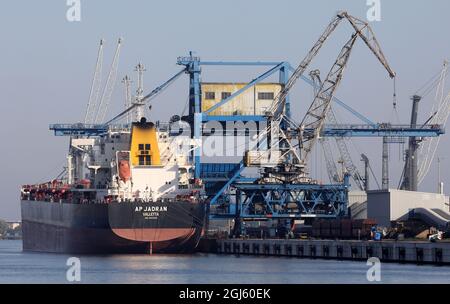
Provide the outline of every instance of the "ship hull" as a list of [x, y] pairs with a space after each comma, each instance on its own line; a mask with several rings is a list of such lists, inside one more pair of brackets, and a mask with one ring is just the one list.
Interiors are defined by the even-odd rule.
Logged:
[[203, 228], [204, 212], [204, 203], [173, 202], [168, 204], [167, 210], [157, 215], [152, 211], [152, 217], [147, 217], [139, 211], [152, 209], [153, 203], [140, 204], [134, 203], [88, 204], [56, 203], [50, 202], [21, 200], [21, 204], [23, 239], [23, 251], [30, 251], [64, 253], [99, 254], [132, 253], [136, 254], [145, 253], [186, 253], [195, 251]]

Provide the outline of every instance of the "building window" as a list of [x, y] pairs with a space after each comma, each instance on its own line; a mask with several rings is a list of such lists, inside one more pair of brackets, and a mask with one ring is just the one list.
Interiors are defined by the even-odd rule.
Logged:
[[221, 95], [221, 99], [223, 100], [231, 96], [231, 92], [222, 92]]
[[205, 92], [205, 99], [208, 100], [214, 100], [215, 98], [215, 92]]
[[138, 150], [142, 151], [140, 152], [145, 151], [149, 151], [151, 147], [151, 145], [149, 144], [139, 144], [138, 146]]
[[258, 92], [258, 99], [263, 100], [273, 100], [274, 98], [274, 93], [272, 92]]
[[149, 144], [138, 144], [139, 156], [138, 154], [139, 165], [142, 166], [150, 166], [151, 164], [151, 158], [150, 151], [151, 145]]
[[151, 164], [151, 156], [149, 155], [140, 155], [138, 156], [139, 160], [139, 165], [142, 166], [150, 166]]

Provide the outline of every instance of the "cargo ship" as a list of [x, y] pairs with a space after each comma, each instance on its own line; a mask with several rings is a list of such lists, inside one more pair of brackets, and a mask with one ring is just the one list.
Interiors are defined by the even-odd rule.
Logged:
[[194, 251], [202, 234], [205, 218], [205, 206], [204, 189], [201, 180], [193, 177], [194, 170], [190, 151], [179, 151], [181, 144], [178, 136], [170, 136], [169, 126], [147, 121], [143, 116], [138, 121], [121, 126], [109, 126], [102, 136], [71, 136], [66, 171], [63, 178], [57, 178], [46, 183], [21, 186], [21, 208], [24, 251], [95, 254], [130, 253], [186, 253]]

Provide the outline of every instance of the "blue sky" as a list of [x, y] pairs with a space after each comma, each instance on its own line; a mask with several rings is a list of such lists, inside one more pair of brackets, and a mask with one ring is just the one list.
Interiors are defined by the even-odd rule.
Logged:
[[[0, 17], [1, 46], [0, 51], [0, 84], [1, 152], [0, 165], [4, 172], [1, 182], [0, 218], [17, 219], [20, 215], [18, 196], [20, 184], [46, 181], [59, 173], [64, 165], [68, 142], [67, 138], [55, 138], [48, 129], [49, 123], [81, 121], [86, 107], [99, 39], [105, 38], [105, 64], [109, 65], [117, 38], [122, 36], [124, 41], [119, 68], [119, 78], [127, 74], [135, 78], [133, 67], [139, 60], [146, 65], [145, 88], [149, 91], [179, 70], [175, 59], [191, 50], [205, 60], [286, 60], [295, 66], [305, 55], [336, 11], [346, 9], [353, 15], [365, 18], [368, 7], [365, 0], [269, 1], [261, 0], [195, 1], [81, 0], [81, 22], [67, 22], [66, 17], [67, 6], [64, 0], [35, 1], [27, 0], [5, 1], [1, 2]], [[398, 76], [398, 114], [401, 122], [408, 123], [410, 113], [410, 96], [426, 81], [440, 70], [443, 59], [450, 57], [450, 45], [448, 38], [450, 2], [445, 0], [423, 1], [393, 1], [381, 0], [381, 21], [371, 23], [386, 56]], [[383, 68], [363, 44], [359, 41], [354, 50], [337, 96], [374, 121], [389, 121], [396, 117], [392, 109], [392, 83]], [[150, 118], [167, 119], [183, 108], [187, 97], [187, 79], [183, 78], [155, 101]], [[342, 46], [352, 32], [348, 24], [340, 27], [311, 66], [327, 72]], [[248, 81], [264, 70], [258, 69], [205, 69], [202, 74], [205, 81]], [[358, 151], [366, 152], [378, 177], [381, 172], [381, 139], [354, 140], [354, 160], [360, 165]], [[311, 100], [311, 88], [300, 82], [292, 92], [292, 106], [299, 120]], [[401, 166], [401, 152], [397, 146], [391, 146], [392, 186], [396, 186]], [[123, 89], [119, 81], [114, 93], [109, 117], [121, 110], [123, 103]], [[442, 166], [446, 169], [450, 163], [448, 155], [450, 143], [445, 135], [437, 154], [443, 157]], [[436, 164], [420, 190], [436, 191]], [[311, 168], [316, 177], [325, 178], [323, 163], [318, 156]], [[432, 101], [430, 97], [422, 102], [421, 122], [426, 119]], [[342, 111], [339, 115], [344, 122], [359, 122]], [[449, 184], [450, 178], [447, 174], [443, 181]]]

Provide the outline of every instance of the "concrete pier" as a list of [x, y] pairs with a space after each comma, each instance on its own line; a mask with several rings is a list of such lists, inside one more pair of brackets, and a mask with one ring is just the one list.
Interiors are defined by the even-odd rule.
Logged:
[[450, 242], [438, 242], [434, 243], [422, 241], [368, 241], [346, 240], [295, 240], [273, 239], [225, 239], [221, 240], [215, 240], [214, 250], [208, 250], [221, 254], [238, 254], [268, 256], [283, 256], [305, 258], [341, 259], [354, 260], [366, 260], [371, 257], [378, 257], [381, 261], [388, 262], [443, 264], [450, 265]]

